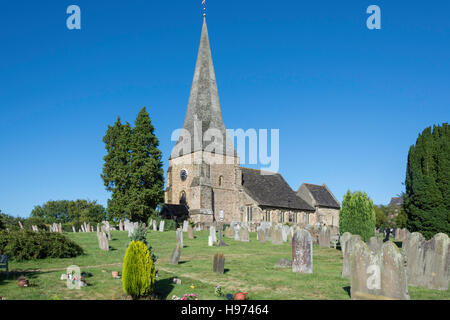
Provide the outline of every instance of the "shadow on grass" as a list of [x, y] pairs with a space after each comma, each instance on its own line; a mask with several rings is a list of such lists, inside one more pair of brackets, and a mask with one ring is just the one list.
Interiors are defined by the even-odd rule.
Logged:
[[345, 286], [347, 287], [343, 287], [343, 290], [347, 292], [348, 296], [351, 297], [351, 287], [349, 286]]
[[229, 272], [230, 269], [226, 268], [224, 269], [224, 273], [225, 275], [228, 271]]
[[184, 264], [189, 262], [191, 261], [179, 261], [178, 264]]
[[155, 292], [161, 299], [166, 300], [173, 288], [174, 288], [173, 277], [169, 277], [171, 278], [161, 279], [156, 281], [155, 288]]
[[55, 271], [45, 271], [23, 270], [10, 270], [8, 276], [6, 276], [6, 272], [4, 272], [0, 273], [0, 285], [3, 285], [8, 283], [17, 281], [19, 277], [23, 276], [29, 280], [29, 287], [34, 287], [36, 286], [35, 281], [38, 277], [40, 275], [48, 273], [52, 273]]

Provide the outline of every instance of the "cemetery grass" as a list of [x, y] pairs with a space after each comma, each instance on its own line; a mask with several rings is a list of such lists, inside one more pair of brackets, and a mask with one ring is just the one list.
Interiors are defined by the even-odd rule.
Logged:
[[[342, 264], [342, 251], [314, 246], [313, 274], [303, 274], [293, 273], [290, 268], [283, 269], [273, 268], [277, 261], [281, 258], [291, 259], [291, 246], [287, 243], [280, 245], [274, 245], [269, 242], [262, 244], [257, 241], [255, 232], [250, 234], [251, 239], [249, 243], [236, 241], [225, 237], [226, 247], [207, 247], [209, 231], [195, 232], [196, 239], [190, 240], [184, 232], [184, 247], [181, 252], [180, 264], [174, 266], [169, 263], [171, 254], [175, 246], [175, 231], [161, 232], [149, 231], [148, 240], [158, 258], [156, 267], [159, 272], [155, 290], [157, 299], [171, 299], [173, 295], [180, 297], [184, 294], [197, 293], [200, 300], [208, 300], [225, 299], [214, 295], [214, 285], [220, 285], [224, 293], [248, 292], [249, 299], [288, 300], [314, 300], [318, 299], [349, 300], [350, 283], [348, 279], [341, 278]], [[10, 261], [10, 277], [6, 277], [4, 272], [0, 271], [0, 296], [8, 300], [106, 300], [131, 299], [123, 292], [121, 279], [112, 279], [111, 271], [122, 271], [123, 260], [128, 242], [127, 232], [113, 231], [109, 252], [104, 252], [98, 248], [96, 233], [67, 233], [69, 237], [83, 247], [85, 254], [74, 258], [66, 259], [48, 259], [20, 262]], [[60, 280], [61, 275], [70, 265], [76, 265], [89, 275], [86, 278], [88, 286], [79, 290], [67, 289], [65, 281]], [[411, 299], [421, 300], [450, 299], [450, 291], [440, 291], [409, 287]], [[225, 255], [225, 274], [217, 274], [212, 272], [213, 255], [220, 252]], [[21, 275], [25, 275], [30, 281], [30, 285], [27, 289], [18, 287], [16, 279]], [[173, 277], [183, 280], [181, 285], [173, 284]]]

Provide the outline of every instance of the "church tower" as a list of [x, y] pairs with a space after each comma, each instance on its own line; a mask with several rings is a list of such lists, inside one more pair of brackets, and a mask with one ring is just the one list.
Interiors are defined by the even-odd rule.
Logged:
[[177, 204], [186, 203], [189, 208], [190, 220], [194, 222], [210, 222], [222, 220], [228, 222], [239, 219], [238, 195], [242, 191], [240, 162], [234, 147], [233, 142], [228, 135], [223, 121], [209, 41], [206, 19], [204, 17], [199, 50], [184, 125], [177, 142], [171, 153], [167, 175], [167, 187], [165, 193], [165, 202], [169, 204]]

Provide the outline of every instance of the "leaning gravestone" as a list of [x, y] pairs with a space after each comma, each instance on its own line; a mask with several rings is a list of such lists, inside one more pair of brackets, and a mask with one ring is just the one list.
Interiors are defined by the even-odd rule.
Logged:
[[181, 247], [178, 243], [177, 245], [173, 252], [172, 253], [170, 261], [171, 264], [175, 264], [175, 265], [179, 263], [179, 261], [181, 253]]
[[313, 273], [313, 255], [312, 238], [309, 232], [303, 229], [302, 229], [295, 232], [292, 241], [292, 271], [302, 273]]
[[383, 244], [379, 251], [374, 253], [369, 248], [363, 241], [358, 239], [353, 247], [353, 253], [351, 257], [351, 298], [354, 300], [383, 300], [390, 299], [409, 300], [405, 262], [405, 258], [395, 244], [389, 241]]
[[234, 236], [234, 232], [232, 228], [228, 226], [225, 229], [225, 236], [229, 238], [233, 238]]
[[159, 231], [162, 232], [164, 231], [165, 221], [163, 220], [160, 221]]
[[188, 239], [194, 239], [194, 231], [191, 225], [188, 225], [188, 232], [187, 230], [188, 234]]
[[403, 242], [402, 250], [405, 254], [408, 262], [407, 266], [408, 280], [409, 285], [423, 288], [439, 290], [448, 290], [449, 287], [450, 273], [449, 267], [450, 263], [450, 241], [448, 236], [443, 233], [436, 234], [433, 238], [428, 241], [419, 233], [415, 232], [407, 236], [406, 242]]
[[74, 225], [72, 225], [72, 229], [73, 233], [76, 233], [76, 229], [75, 229]]
[[330, 229], [325, 226], [323, 226], [319, 231], [319, 246], [329, 248], [330, 246]]
[[213, 272], [223, 274], [224, 272], [225, 257], [224, 256], [222, 253], [219, 253], [214, 256], [213, 265]]
[[180, 228], [176, 230], [176, 237], [177, 245], [179, 245], [182, 249], [183, 247], [183, 232], [181, 228]]
[[351, 257], [354, 251], [354, 247], [357, 242], [362, 241], [360, 235], [351, 235], [350, 237], [345, 243], [344, 247], [345, 247], [343, 255], [343, 266], [342, 277], [349, 278], [351, 277]]

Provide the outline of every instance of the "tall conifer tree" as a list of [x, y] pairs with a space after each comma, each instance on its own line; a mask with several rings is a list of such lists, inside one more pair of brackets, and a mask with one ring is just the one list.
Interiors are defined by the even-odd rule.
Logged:
[[132, 132], [131, 151], [131, 182], [129, 190], [129, 201], [128, 206], [132, 221], [146, 222], [159, 203], [163, 202], [164, 198], [164, 176], [162, 166], [162, 152], [158, 149], [159, 143], [157, 138], [154, 134], [154, 128], [145, 106], [139, 113], [135, 122], [135, 126]]
[[104, 159], [104, 166], [101, 176], [107, 191], [112, 192], [112, 197], [108, 202], [108, 206], [107, 210], [109, 214], [110, 218], [115, 218], [122, 219], [126, 217], [129, 218], [129, 213], [127, 209], [128, 190], [131, 184], [131, 136], [132, 132], [130, 123], [122, 124], [119, 116], [114, 126], [108, 126], [107, 132], [103, 139], [107, 153]]
[[405, 182], [406, 190], [404, 207], [408, 216], [407, 227], [411, 233], [415, 231], [420, 232], [428, 239], [440, 232], [450, 234], [450, 128], [446, 122], [441, 126], [427, 127], [419, 136], [415, 145], [411, 146], [409, 151], [407, 169]]

